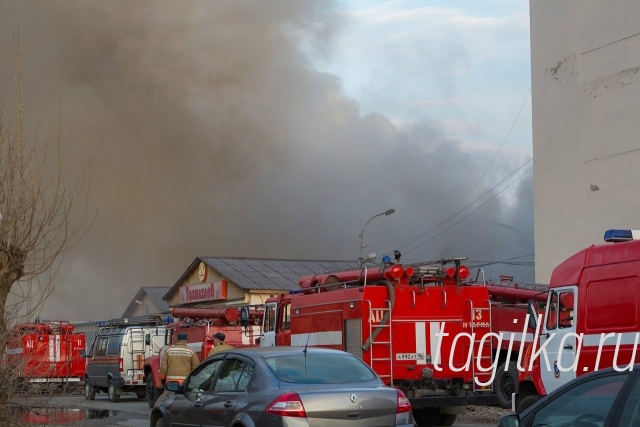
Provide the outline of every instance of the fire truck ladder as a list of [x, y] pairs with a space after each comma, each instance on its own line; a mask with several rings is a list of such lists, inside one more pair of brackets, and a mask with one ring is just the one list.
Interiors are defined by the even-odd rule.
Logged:
[[[143, 329], [129, 329], [130, 338], [131, 352], [130, 350], [132, 366], [134, 370], [133, 379], [142, 379], [142, 373], [144, 369], [145, 353], [146, 349], [145, 344], [145, 334]], [[134, 333], [134, 331], [140, 331], [143, 333]]]
[[139, 353], [145, 353], [145, 333], [144, 329], [140, 328], [134, 328], [136, 329], [131, 328], [128, 332], [130, 341], [130, 351], [132, 354]]
[[[477, 368], [478, 364], [484, 368], [490, 367], [493, 359], [492, 352], [492, 338], [483, 340], [482, 337], [478, 337], [474, 334], [477, 320], [483, 323], [487, 322], [491, 325], [491, 310], [490, 306], [482, 308], [474, 308], [473, 301], [468, 300], [470, 307], [470, 326], [471, 336], [475, 338], [471, 346], [472, 356], [471, 360], [472, 364], [472, 371], [473, 381], [472, 392], [483, 391], [485, 392], [494, 390], [492, 384], [490, 388], [483, 388], [479, 387], [475, 380], [476, 375], [483, 377], [491, 374], [490, 373], [478, 371]], [[489, 327], [489, 332], [491, 332], [491, 326]]]
[[[369, 347], [369, 351], [371, 363], [371, 367], [383, 380], [388, 379], [391, 386], [393, 383], [393, 362], [392, 358], [393, 352], [393, 346], [391, 329], [392, 317], [391, 302], [386, 300], [387, 308], [375, 308], [384, 315], [388, 312], [388, 320], [386, 324], [379, 324], [374, 327], [369, 320], [369, 338], [373, 337], [376, 330], [380, 331], [386, 329], [389, 331], [388, 340], [377, 340], [373, 338]], [[372, 319], [373, 309], [370, 300], [366, 300], [369, 315], [369, 319]], [[379, 370], [374, 365], [387, 365], [389, 374], [379, 374], [387, 369]], [[374, 347], [381, 349], [376, 353], [378, 357], [374, 357]]]

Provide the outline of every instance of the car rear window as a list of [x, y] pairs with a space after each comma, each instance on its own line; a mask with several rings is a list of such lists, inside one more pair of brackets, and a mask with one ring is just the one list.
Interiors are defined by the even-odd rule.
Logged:
[[358, 358], [349, 354], [311, 353], [304, 353], [301, 349], [300, 353], [266, 357], [265, 361], [270, 370], [279, 381], [298, 384], [340, 384], [372, 381], [377, 378], [376, 374]]

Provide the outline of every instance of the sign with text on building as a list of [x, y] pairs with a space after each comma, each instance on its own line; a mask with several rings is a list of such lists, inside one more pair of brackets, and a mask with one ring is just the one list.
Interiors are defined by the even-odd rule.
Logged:
[[180, 296], [179, 303], [183, 304], [216, 300], [225, 300], [227, 297], [227, 282], [224, 280], [214, 282], [181, 287], [179, 291]]

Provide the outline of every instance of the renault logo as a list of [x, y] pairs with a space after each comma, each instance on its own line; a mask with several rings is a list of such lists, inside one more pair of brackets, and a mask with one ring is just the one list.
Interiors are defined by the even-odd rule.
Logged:
[[356, 403], [357, 399], [358, 399], [357, 395], [356, 395], [352, 393], [350, 397], [350, 399], [352, 403]]

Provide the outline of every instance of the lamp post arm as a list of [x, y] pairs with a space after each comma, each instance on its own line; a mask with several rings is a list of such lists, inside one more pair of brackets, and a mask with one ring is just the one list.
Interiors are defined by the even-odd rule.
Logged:
[[361, 267], [363, 259], [362, 256], [363, 249], [366, 247], [363, 243], [363, 239], [364, 233], [366, 228], [373, 219], [380, 216], [387, 216], [393, 214], [395, 211], [395, 209], [389, 209], [385, 211], [380, 213], [373, 216], [367, 221], [360, 234], [358, 235], [360, 244], [360, 248], [358, 262], [358, 267]]

